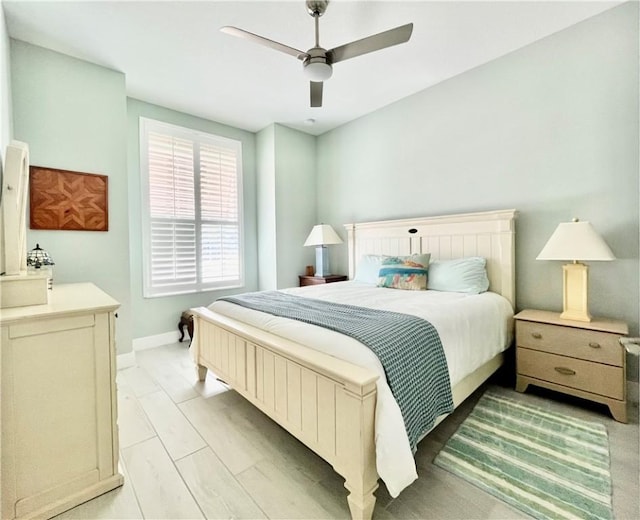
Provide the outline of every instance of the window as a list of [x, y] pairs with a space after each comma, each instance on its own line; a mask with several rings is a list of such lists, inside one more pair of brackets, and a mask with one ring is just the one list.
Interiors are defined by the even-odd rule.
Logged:
[[241, 142], [148, 119], [140, 118], [140, 153], [142, 188], [144, 297], [150, 297], [242, 286], [243, 282], [242, 181]]

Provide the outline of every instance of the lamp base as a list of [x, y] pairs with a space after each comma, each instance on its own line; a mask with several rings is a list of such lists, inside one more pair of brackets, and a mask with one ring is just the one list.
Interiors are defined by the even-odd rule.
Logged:
[[580, 263], [563, 264], [563, 313], [559, 316], [563, 319], [586, 322], [591, 322], [591, 316], [588, 310], [588, 266]]
[[325, 246], [316, 246], [316, 270], [315, 277], [322, 277], [330, 275], [329, 265], [328, 248]]

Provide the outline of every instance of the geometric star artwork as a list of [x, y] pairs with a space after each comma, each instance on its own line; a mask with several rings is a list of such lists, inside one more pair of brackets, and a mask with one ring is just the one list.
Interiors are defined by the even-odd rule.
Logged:
[[30, 229], [66, 230], [108, 231], [108, 176], [33, 166], [30, 166]]

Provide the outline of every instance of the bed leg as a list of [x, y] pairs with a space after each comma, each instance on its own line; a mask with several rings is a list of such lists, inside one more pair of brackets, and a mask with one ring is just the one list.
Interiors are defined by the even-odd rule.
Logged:
[[207, 373], [207, 367], [199, 364], [196, 367], [198, 380], [200, 381], [204, 381], [206, 377]]
[[374, 493], [378, 486], [377, 481], [375, 484], [368, 492], [356, 492], [357, 488], [349, 485], [349, 482], [345, 482], [345, 486], [350, 493], [347, 498], [352, 520], [371, 520], [376, 500]]

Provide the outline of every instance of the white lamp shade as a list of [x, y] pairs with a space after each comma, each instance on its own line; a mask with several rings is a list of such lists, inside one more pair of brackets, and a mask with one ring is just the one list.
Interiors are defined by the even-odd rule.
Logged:
[[326, 224], [322, 224], [314, 226], [306, 240], [303, 246], [315, 246], [324, 245], [339, 244], [343, 242], [331, 226]]
[[537, 257], [538, 260], [603, 261], [615, 260], [613, 252], [602, 238], [588, 222], [575, 221], [567, 223], [560, 223]]

